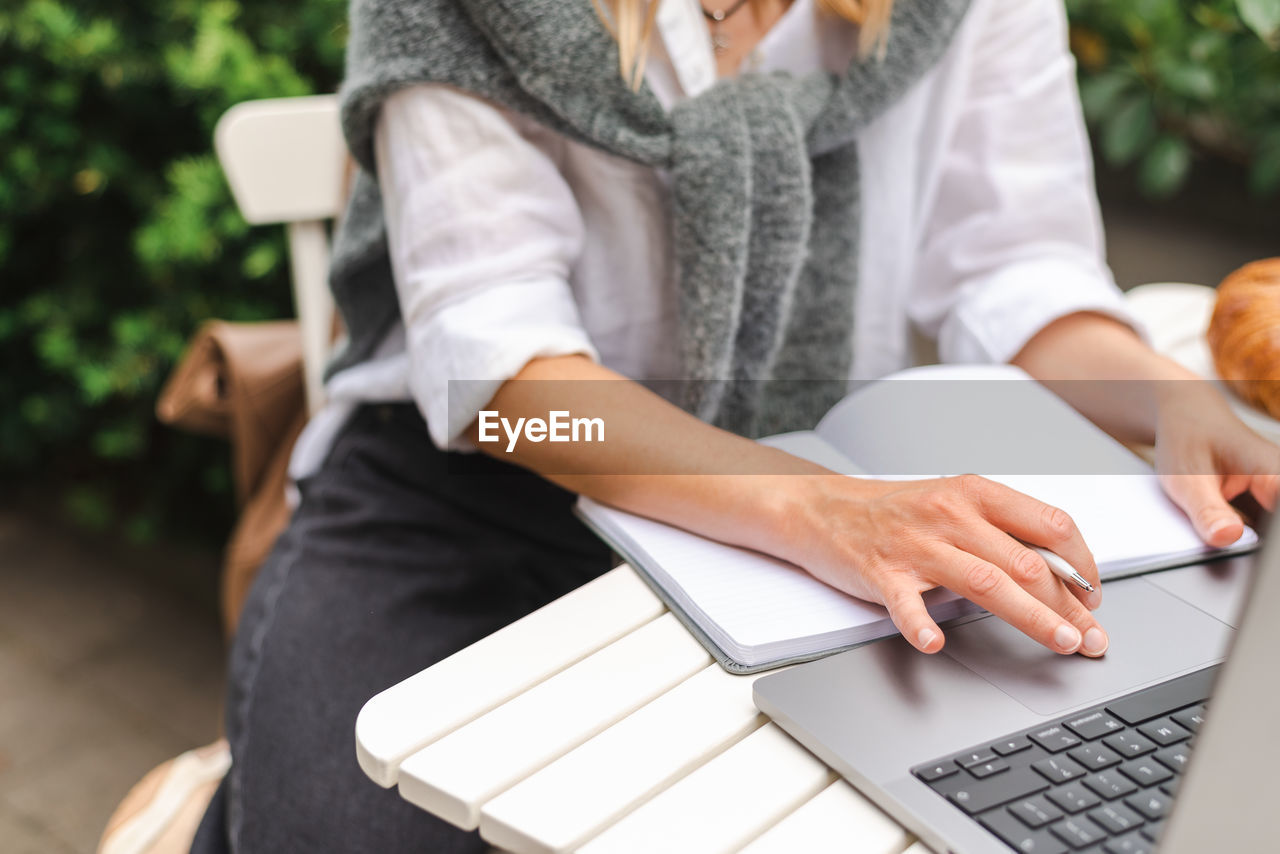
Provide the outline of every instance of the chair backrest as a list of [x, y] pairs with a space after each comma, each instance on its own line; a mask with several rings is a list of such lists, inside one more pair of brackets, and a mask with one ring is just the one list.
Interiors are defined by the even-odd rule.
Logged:
[[322, 370], [329, 351], [334, 309], [327, 282], [329, 246], [324, 223], [338, 216], [344, 201], [346, 151], [339, 126], [337, 96], [312, 96], [244, 102], [233, 107], [220, 118], [215, 130], [215, 150], [242, 215], [251, 224], [283, 223], [287, 228], [295, 307], [301, 328], [308, 407], [313, 413], [323, 401]]

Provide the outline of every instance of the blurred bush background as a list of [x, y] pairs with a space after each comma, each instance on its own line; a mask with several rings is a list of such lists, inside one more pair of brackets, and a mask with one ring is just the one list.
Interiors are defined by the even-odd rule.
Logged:
[[[160, 428], [151, 414], [157, 390], [193, 328], [205, 318], [254, 319], [289, 315], [287, 267], [280, 228], [249, 229], [238, 216], [210, 148], [214, 123], [229, 106], [244, 100], [334, 91], [340, 79], [346, 0], [282, 0], [265, 4], [187, 0], [8, 0], [0, 14], [0, 359], [0, 478], [35, 485], [77, 523], [134, 541], [177, 537], [215, 543], [224, 535], [232, 512], [225, 447]], [[1086, 111], [1101, 158], [1150, 198], [1175, 196], [1193, 173], [1226, 162], [1230, 197], [1274, 197], [1280, 189], [1280, 0], [1067, 0]]]
[[291, 312], [283, 235], [278, 228], [250, 229], [239, 217], [212, 152], [212, 129], [221, 112], [243, 100], [334, 91], [340, 78], [345, 32], [345, 0], [279, 0], [269, 3], [191, 0], [9, 0], [0, 11], [0, 362], [0, 478], [40, 482], [77, 523], [142, 542], [163, 535], [216, 541], [225, 533], [232, 511], [226, 449], [221, 443], [187, 436], [157, 425], [151, 412], [158, 389], [194, 327], [205, 318], [256, 319], [286, 316]]
[[1080, 68], [1082, 103], [1104, 161], [1115, 168], [1137, 163], [1136, 179], [1143, 193], [1160, 199], [1181, 190], [1195, 161], [1216, 159], [1246, 167], [1250, 191], [1261, 197], [1280, 190], [1280, 0], [1066, 0], [1072, 23], [1071, 44]]

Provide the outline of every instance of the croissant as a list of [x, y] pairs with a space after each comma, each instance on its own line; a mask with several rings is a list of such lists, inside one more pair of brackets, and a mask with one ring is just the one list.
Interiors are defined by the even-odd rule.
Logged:
[[1280, 419], [1280, 257], [1252, 262], [1228, 275], [1218, 287], [1216, 302], [1207, 333], [1207, 339], [1218, 374], [1238, 396]]

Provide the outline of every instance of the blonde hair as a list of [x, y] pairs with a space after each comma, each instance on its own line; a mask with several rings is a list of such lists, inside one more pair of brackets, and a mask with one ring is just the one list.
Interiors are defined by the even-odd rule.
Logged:
[[[619, 45], [619, 63], [622, 76], [633, 88], [638, 88], [642, 81], [658, 6], [661, 0], [592, 0], [597, 11]], [[815, 0], [821, 11], [844, 19], [859, 26], [858, 50], [861, 56], [866, 56], [883, 49], [887, 36], [890, 17], [894, 0]]]

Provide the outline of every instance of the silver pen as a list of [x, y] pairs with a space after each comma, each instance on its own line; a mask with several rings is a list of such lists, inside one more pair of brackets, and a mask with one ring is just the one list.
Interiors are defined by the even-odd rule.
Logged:
[[1042, 557], [1055, 576], [1065, 581], [1073, 583], [1087, 592], [1093, 592], [1095, 587], [1061, 557], [1048, 549], [1021, 541]]

